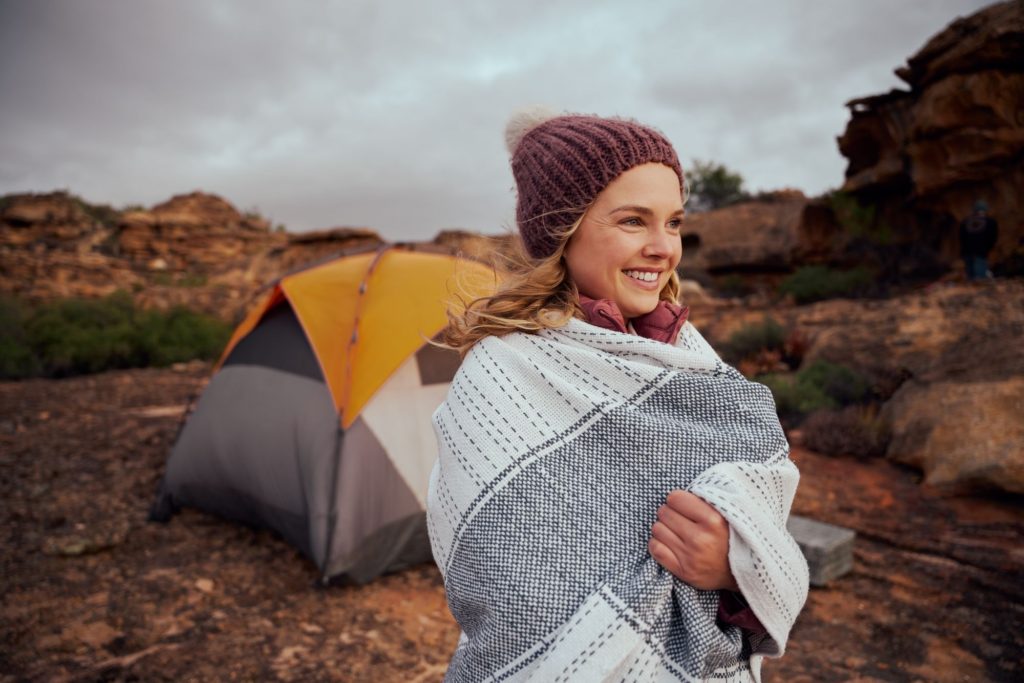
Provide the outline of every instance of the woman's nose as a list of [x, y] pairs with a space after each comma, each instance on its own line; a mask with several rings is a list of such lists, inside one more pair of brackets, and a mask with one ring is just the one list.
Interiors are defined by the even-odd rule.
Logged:
[[674, 233], [664, 228], [660, 229], [655, 229], [648, 232], [648, 239], [643, 251], [644, 256], [660, 258], [666, 258], [671, 255], [675, 245], [673, 241], [677, 242], [681, 239], [678, 233]]

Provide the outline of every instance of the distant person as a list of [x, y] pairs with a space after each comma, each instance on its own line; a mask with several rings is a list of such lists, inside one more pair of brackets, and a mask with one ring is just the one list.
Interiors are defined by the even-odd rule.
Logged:
[[998, 224], [988, 213], [988, 205], [984, 200], [979, 200], [974, 203], [972, 214], [963, 220], [960, 225], [959, 235], [961, 255], [964, 261], [967, 280], [974, 280], [993, 277], [987, 262], [988, 255], [996, 243], [998, 234]]

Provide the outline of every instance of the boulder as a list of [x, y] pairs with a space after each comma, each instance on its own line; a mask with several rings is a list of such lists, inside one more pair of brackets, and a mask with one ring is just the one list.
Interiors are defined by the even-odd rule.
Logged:
[[977, 382], [947, 381], [929, 383], [913, 380], [903, 385], [883, 408], [882, 417], [892, 426], [893, 436], [887, 454], [890, 459], [916, 467], [924, 472], [926, 484], [960, 491], [974, 489], [998, 489], [1024, 495], [1024, 374], [1002, 379]]

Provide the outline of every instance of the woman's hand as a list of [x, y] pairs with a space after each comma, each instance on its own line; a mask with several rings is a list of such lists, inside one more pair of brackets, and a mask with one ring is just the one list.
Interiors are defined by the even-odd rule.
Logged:
[[649, 543], [649, 551], [654, 559], [666, 569], [681, 580], [699, 589], [709, 590], [726, 589], [735, 591], [739, 590], [730, 568], [728, 559], [729, 525], [723, 516], [713, 507], [698, 496], [683, 490], [675, 490], [669, 494], [665, 504], [658, 508], [658, 521], [652, 526], [652, 537]]

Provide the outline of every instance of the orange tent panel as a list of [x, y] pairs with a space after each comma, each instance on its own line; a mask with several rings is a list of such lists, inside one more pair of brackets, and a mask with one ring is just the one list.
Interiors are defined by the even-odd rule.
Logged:
[[319, 360], [344, 428], [349, 426], [372, 395], [405, 360], [447, 324], [446, 311], [449, 303], [457, 303], [456, 292], [469, 299], [493, 291], [495, 283], [493, 271], [484, 265], [452, 256], [390, 248], [382, 252], [347, 257], [284, 278], [280, 283]]

